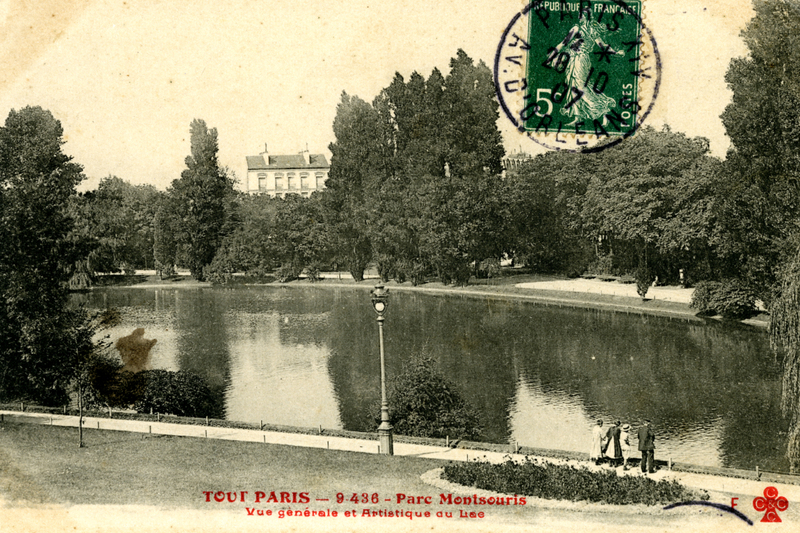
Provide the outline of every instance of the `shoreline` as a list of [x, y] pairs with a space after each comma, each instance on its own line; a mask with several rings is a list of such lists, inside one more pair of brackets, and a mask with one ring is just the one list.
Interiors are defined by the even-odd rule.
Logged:
[[[656, 316], [698, 323], [726, 322], [767, 329], [769, 324], [769, 314], [762, 313], [752, 318], [739, 321], [726, 321], [720, 317], [700, 317], [686, 303], [666, 300], [655, 297], [643, 299], [639, 298], [586, 290], [544, 289], [517, 286], [524, 283], [530, 284], [525, 275], [509, 277], [485, 280], [462, 287], [442, 284], [438, 282], [429, 282], [415, 287], [409, 282], [399, 283], [392, 281], [382, 284], [389, 290], [426, 294], [513, 301], [526, 301], [542, 305], [611, 311], [620, 313]], [[337, 272], [316, 282], [300, 279], [282, 283], [277, 282], [257, 283], [236, 283], [229, 285], [215, 285], [209, 282], [198, 282], [190, 278], [176, 281], [149, 279], [140, 283], [97, 286], [89, 290], [121, 288], [128, 289], [158, 289], [162, 288], [185, 289], [253, 287], [274, 287], [299, 289], [318, 288], [339, 288], [371, 290], [380, 278], [370, 276], [359, 282], [348, 279], [334, 278]], [[560, 280], [563, 285], [578, 287], [578, 280]]]

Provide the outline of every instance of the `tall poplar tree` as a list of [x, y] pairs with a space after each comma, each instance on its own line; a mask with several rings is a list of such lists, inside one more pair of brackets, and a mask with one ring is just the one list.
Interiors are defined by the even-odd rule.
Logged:
[[497, 124], [499, 105], [495, 98], [491, 72], [483, 62], [476, 64], [463, 50], [459, 50], [446, 77], [435, 68], [427, 79], [415, 71], [407, 80], [398, 73], [371, 105], [355, 97], [343, 95], [334, 124], [336, 140], [330, 147], [333, 154], [328, 189], [328, 211], [336, 237], [337, 247], [355, 278], [359, 279], [369, 258], [374, 260], [383, 279], [422, 281], [427, 273], [436, 273], [441, 279], [464, 281], [469, 278], [469, 264], [502, 253], [497, 236], [504, 232], [497, 204], [503, 147]]
[[337, 139], [329, 147], [332, 154], [331, 167], [325, 196], [326, 218], [338, 261], [344, 265], [356, 281], [363, 281], [363, 273], [372, 257], [372, 250], [369, 232], [370, 218], [370, 205], [374, 200], [375, 183], [383, 160], [389, 153], [381, 143], [380, 119], [378, 113], [371, 105], [360, 98], [343, 93], [332, 128]]
[[217, 158], [218, 150], [218, 136], [216, 128], [209, 129], [204, 120], [194, 119], [190, 125], [191, 139], [191, 153], [185, 161], [187, 168], [182, 172], [180, 179], [174, 181], [168, 193], [173, 199], [179, 223], [177, 241], [182, 247], [185, 260], [193, 276], [200, 281], [204, 279], [203, 268], [211, 263], [224, 235], [226, 227], [226, 212], [225, 207], [228, 199], [233, 193], [233, 182], [220, 166]]

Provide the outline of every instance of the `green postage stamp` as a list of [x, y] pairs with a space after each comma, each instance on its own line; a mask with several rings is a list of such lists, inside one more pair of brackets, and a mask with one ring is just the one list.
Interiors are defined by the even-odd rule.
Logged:
[[633, 134], [647, 116], [657, 95], [661, 69], [656, 43], [643, 21], [641, 0], [554, 0], [550, 1], [536, 0], [514, 16], [502, 37], [495, 59], [495, 79], [498, 98], [505, 113], [519, 131], [546, 147], [558, 150], [595, 151], [608, 147]]

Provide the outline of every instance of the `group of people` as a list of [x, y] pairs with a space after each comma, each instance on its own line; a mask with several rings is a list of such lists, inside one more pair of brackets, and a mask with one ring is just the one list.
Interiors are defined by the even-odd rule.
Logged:
[[[598, 420], [592, 432], [592, 443], [590, 453], [590, 460], [594, 460], [598, 465], [607, 460], [614, 466], [622, 465], [624, 470], [630, 469], [628, 463], [631, 451], [631, 426], [627, 424], [622, 425], [619, 420], [605, 430], [603, 428], [603, 420]], [[644, 420], [644, 425], [639, 428], [637, 433], [638, 441], [638, 449], [642, 454], [641, 469], [643, 473], [655, 473], [654, 459], [655, 435], [648, 420]]]

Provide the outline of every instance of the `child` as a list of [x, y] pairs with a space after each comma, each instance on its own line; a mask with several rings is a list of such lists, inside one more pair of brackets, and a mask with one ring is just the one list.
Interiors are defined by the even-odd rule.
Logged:
[[620, 437], [620, 444], [622, 449], [623, 461], [623, 469], [628, 471], [629, 467], [627, 463], [629, 458], [631, 449], [630, 440], [630, 430], [631, 428], [629, 424], [626, 424], [622, 426]]

